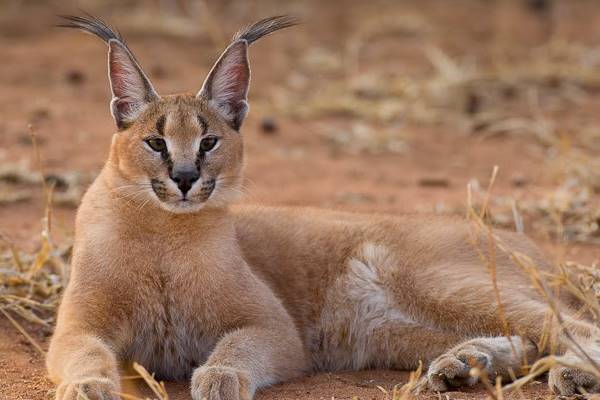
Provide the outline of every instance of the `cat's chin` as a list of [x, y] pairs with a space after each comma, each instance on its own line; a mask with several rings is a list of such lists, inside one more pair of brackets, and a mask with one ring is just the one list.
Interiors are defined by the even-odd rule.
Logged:
[[180, 200], [175, 202], [160, 202], [161, 208], [169, 212], [176, 214], [189, 214], [198, 212], [204, 208], [207, 202], [201, 202], [186, 200]]

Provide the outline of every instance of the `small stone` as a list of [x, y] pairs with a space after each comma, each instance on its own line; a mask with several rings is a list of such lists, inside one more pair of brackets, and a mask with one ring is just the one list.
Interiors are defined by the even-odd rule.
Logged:
[[[32, 141], [31, 135], [27, 132], [25, 132], [21, 131], [21, 132], [16, 133], [17, 137], [17, 140], [20, 145], [27, 146], [31, 146], [33, 142]], [[36, 141], [39, 146], [43, 145], [46, 143], [46, 139], [44, 137], [40, 136], [36, 136]]]
[[157, 65], [152, 66], [150, 70], [150, 74], [152, 78], [160, 79], [164, 79], [167, 78], [168, 74], [166, 69], [161, 65], [155, 64]]
[[500, 91], [502, 95], [505, 99], [510, 100], [516, 98], [518, 95], [518, 90], [514, 85], [508, 84], [506, 84], [502, 86]]
[[466, 99], [465, 108], [465, 112], [470, 115], [477, 114], [481, 109], [481, 102], [482, 104], [481, 97], [477, 94], [473, 92], [469, 93]]
[[60, 190], [66, 190], [69, 186], [69, 184], [67, 180], [63, 177], [59, 175], [55, 174], [48, 174], [44, 176], [45, 183], [50, 185], [54, 185], [54, 188]]
[[529, 179], [525, 176], [521, 174], [514, 174], [516, 175], [512, 176], [511, 181], [512, 185], [516, 187], [522, 187], [528, 184], [529, 183]]
[[443, 177], [423, 177], [418, 180], [418, 185], [424, 187], [448, 187], [450, 186], [450, 182], [447, 178]]
[[279, 129], [278, 125], [274, 119], [270, 117], [263, 117], [260, 124], [261, 130], [264, 134], [275, 134], [278, 130]]
[[85, 80], [85, 76], [83, 72], [79, 70], [75, 69], [71, 69], [66, 72], [65, 76], [65, 80], [70, 84], [75, 85], [77, 86], [82, 84]]
[[537, 12], [545, 12], [549, 10], [552, 6], [552, 0], [527, 0], [526, 3], [527, 7], [532, 11]]
[[41, 106], [37, 107], [30, 112], [29, 117], [31, 123], [35, 124], [50, 119], [51, 115], [51, 113], [49, 109], [45, 107]]

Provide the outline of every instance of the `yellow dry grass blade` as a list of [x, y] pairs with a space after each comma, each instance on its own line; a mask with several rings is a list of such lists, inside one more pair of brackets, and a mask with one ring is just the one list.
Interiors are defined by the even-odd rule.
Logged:
[[147, 385], [153, 392], [157, 396], [158, 400], [169, 400], [169, 396], [167, 392], [163, 381], [159, 382], [154, 378], [154, 375], [149, 373], [143, 366], [139, 364], [134, 362], [133, 365], [133, 369], [140, 375]]
[[416, 397], [421, 389], [421, 377], [423, 370], [423, 364], [420, 360], [418, 368], [410, 373], [408, 382], [399, 388], [396, 385], [393, 389], [392, 394], [392, 400], [410, 400], [416, 398]]
[[45, 356], [45, 352], [39, 344], [35, 341], [17, 321], [11, 317], [9, 313], [4, 310], [5, 309], [0, 308], [0, 311], [13, 325], [32, 345], [42, 356]]
[[37, 253], [35, 258], [33, 262], [29, 268], [27, 277], [31, 280], [35, 274], [39, 272], [49, 259], [50, 257], [51, 247], [49, 241], [44, 237], [40, 251]]

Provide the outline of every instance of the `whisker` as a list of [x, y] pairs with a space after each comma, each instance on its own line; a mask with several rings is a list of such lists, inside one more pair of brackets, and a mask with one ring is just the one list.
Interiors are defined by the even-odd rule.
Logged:
[[220, 177], [216, 179], [216, 182], [218, 182], [230, 180], [240, 180], [241, 184], [242, 187], [247, 188], [246, 184], [250, 184], [252, 187], [256, 187], [256, 184], [252, 179], [244, 177], [236, 176], [223, 176], [225, 177]]
[[133, 187], [151, 187], [152, 185], [151, 183], [147, 182], [141, 182], [137, 183], [133, 183], [119, 186], [112, 188], [112, 190], [119, 190], [124, 188]]
[[[134, 191], [133, 194], [143, 191], [144, 191], [151, 188], [151, 185], [130, 184], [132, 185], [125, 185], [113, 188], [109, 191], [112, 193], [119, 193], [131, 188], [139, 189], [138, 191]], [[133, 193], [125, 193], [125, 197], [130, 197]]]
[[133, 198], [138, 195], [138, 194], [147, 192], [147, 189], [143, 188], [145, 189], [141, 189], [134, 192], [124, 194], [124, 195], [117, 197], [120, 199], [124, 199]]
[[222, 193], [225, 192], [232, 193], [240, 197], [249, 197], [254, 200], [256, 199], [255, 195], [248, 188], [244, 186], [229, 186], [225, 183], [215, 188], [216, 197], [215, 198], [219, 201], [225, 201], [232, 200], [231, 196], [227, 196], [227, 193]]
[[152, 194], [151, 193], [147, 188], [143, 188], [139, 190], [131, 193], [128, 193], [122, 196], [118, 196], [117, 199], [122, 200], [124, 200], [131, 203], [132, 202], [136, 201], [140, 195], [142, 195], [148, 193]]
[[144, 202], [142, 204], [138, 209], [137, 212], [140, 213], [141, 213], [142, 209], [150, 202], [151, 198], [149, 198]]

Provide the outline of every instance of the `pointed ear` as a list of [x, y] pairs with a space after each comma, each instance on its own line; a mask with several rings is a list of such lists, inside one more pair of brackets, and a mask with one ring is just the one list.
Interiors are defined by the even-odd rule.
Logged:
[[209, 101], [234, 130], [239, 130], [249, 108], [247, 99], [250, 77], [250, 71], [248, 59], [248, 42], [245, 40], [237, 40], [230, 45], [223, 53], [213, 67], [210, 72], [197, 96], [202, 97]]
[[111, 112], [117, 126], [120, 130], [128, 127], [136, 119], [149, 103], [160, 98], [151, 83], [140, 67], [135, 58], [125, 45], [121, 41], [114, 39], [108, 40], [109, 50], [108, 57], [109, 77], [112, 94], [111, 107]]

